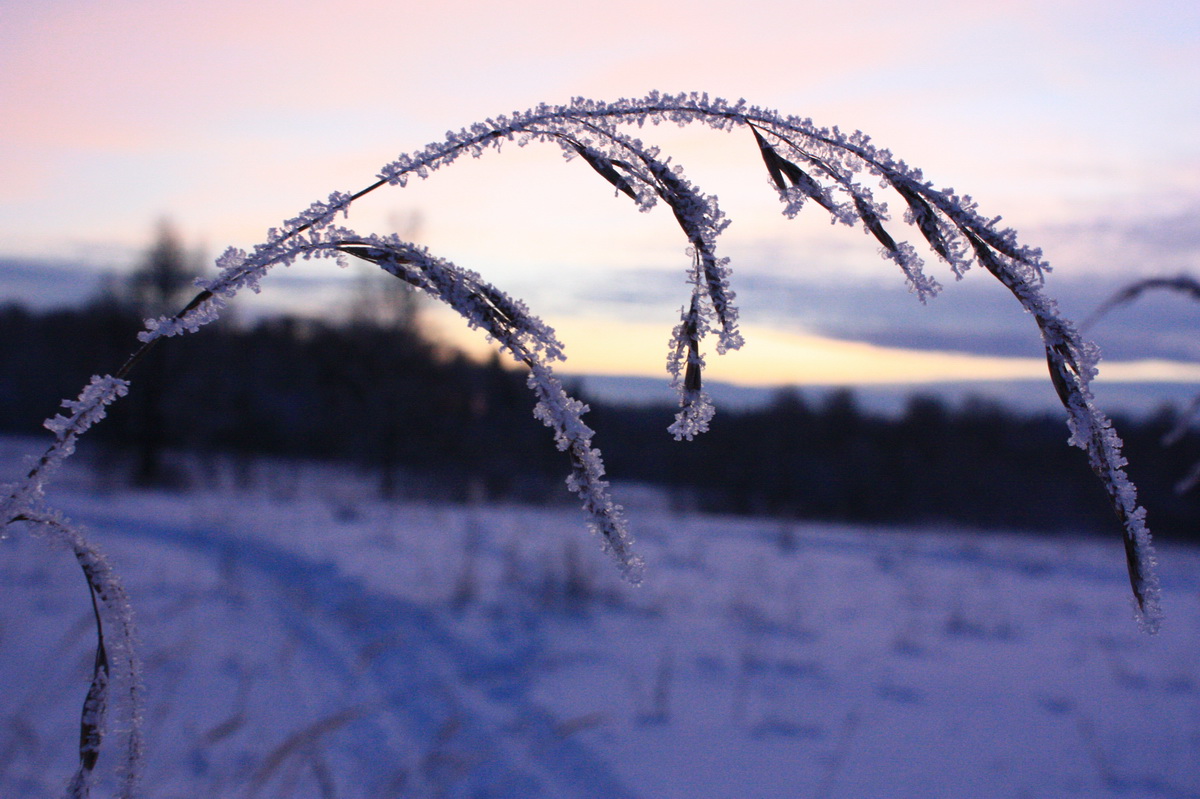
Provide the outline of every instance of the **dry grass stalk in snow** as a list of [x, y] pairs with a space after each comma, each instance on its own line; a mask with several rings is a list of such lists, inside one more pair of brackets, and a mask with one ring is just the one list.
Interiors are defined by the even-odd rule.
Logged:
[[[43, 490], [55, 467], [73, 452], [75, 440], [103, 416], [104, 406], [123, 395], [136, 365], [161, 338], [194, 331], [216, 318], [229, 298], [246, 288], [256, 291], [269, 269], [316, 257], [360, 257], [454, 308], [473, 327], [483, 328], [510, 356], [529, 367], [529, 385], [537, 400], [534, 414], [550, 427], [570, 462], [569, 488], [579, 496], [593, 528], [628, 578], [637, 580], [642, 569], [620, 507], [610, 496], [599, 451], [590, 443], [593, 432], [581, 420], [587, 406], [566, 395], [551, 366], [565, 357], [553, 331], [525, 307], [476, 275], [395, 236], [365, 235], [334, 224], [360, 197], [388, 186], [403, 187], [413, 176], [423, 179], [465, 155], [477, 157], [507, 145], [551, 144], [568, 159], [578, 159], [642, 212], [666, 203], [684, 236], [689, 258], [688, 292], [668, 350], [667, 365], [681, 407], [669, 431], [681, 440], [706, 432], [715, 411], [703, 388], [704, 340], [713, 333], [719, 355], [742, 345], [728, 259], [718, 255], [717, 240], [728, 223], [714, 196], [701, 192], [667, 156], [627, 132], [648, 125], [696, 123], [741, 135], [761, 155], [769, 181], [790, 219], [811, 200], [835, 222], [861, 228], [878, 243], [880, 255], [899, 266], [912, 292], [924, 303], [941, 289], [913, 245], [892, 235], [887, 205], [857, 178], [864, 174], [900, 198], [906, 221], [957, 279], [977, 264], [1006, 286], [1040, 329], [1052, 381], [1066, 410], [1071, 443], [1084, 449], [1121, 523], [1133, 596], [1143, 624], [1153, 631], [1160, 615], [1151, 541], [1134, 487], [1125, 475], [1120, 440], [1096, 405], [1088, 385], [1096, 373], [1098, 354], [1042, 290], [1048, 266], [1039, 250], [1020, 243], [1016, 232], [981, 214], [972, 198], [932, 186], [919, 171], [873, 144], [866, 134], [818, 127], [811, 120], [701, 94], [655, 94], [606, 103], [580, 98], [559, 106], [547, 105], [478, 122], [384, 166], [372, 183], [353, 193], [336, 192], [268, 232], [266, 239], [248, 252], [230, 248], [217, 261], [218, 277], [201, 283], [201, 292], [176, 315], [148, 320], [138, 348], [114, 374], [95, 378], [78, 399], [64, 403], [70, 413], [46, 423], [57, 439], [23, 479], [4, 489], [0, 510], [4, 526], [49, 518]], [[80, 745], [81, 764], [89, 765], [75, 794], [86, 795], [98, 737]], [[58, 520], [56, 528], [82, 540], [80, 532]], [[132, 742], [127, 761], [135, 773], [138, 758]], [[99, 703], [108, 696], [100, 685]]]

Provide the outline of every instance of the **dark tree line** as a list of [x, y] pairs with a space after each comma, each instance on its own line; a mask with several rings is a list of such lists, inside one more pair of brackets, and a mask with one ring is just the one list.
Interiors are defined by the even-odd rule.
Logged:
[[[375, 470], [382, 494], [393, 497], [421, 482], [421, 492], [440, 481], [452, 495], [470, 480], [496, 496], [524, 490], [522, 474], [543, 475], [563, 466], [544, 429], [530, 414], [531, 399], [522, 377], [494, 362], [480, 366], [458, 355], [442, 353], [412, 330], [363, 322], [339, 325], [279, 317], [246, 328], [218, 323], [198, 334], [168, 341], [154, 351], [159, 357], [138, 365], [128, 397], [111, 408], [109, 418], [89, 435], [122, 453], [130, 480], [141, 484], [172, 483], [179, 478], [162, 465], [162, 453], [171, 450], [273, 455], [343, 460]], [[141, 325], [140, 316], [113, 306], [38, 314], [11, 305], [0, 309], [0, 430], [13, 433], [35, 433], [54, 411], [52, 399], [74, 396], [92, 373], [114, 370], [123, 360]], [[147, 469], [146, 450], [155, 450], [150, 460], [160, 465]]]
[[[493, 362], [482, 365], [440, 350], [422, 336], [410, 313], [387, 319], [375, 315], [340, 324], [276, 317], [248, 327], [219, 323], [201, 333], [164, 342], [156, 358], [139, 366], [130, 394], [92, 434], [114, 453], [106, 462], [134, 483], [179, 482], [161, 456], [165, 451], [306, 457], [344, 461], [372, 471], [383, 496], [465, 497], [469, 491], [497, 498], [570, 500], [560, 485], [568, 465], [546, 429], [531, 416], [532, 399], [521, 374]], [[1066, 446], [1067, 431], [1059, 415], [1023, 417], [982, 401], [951, 408], [932, 398], [914, 397], [902, 417], [890, 419], [861, 412], [848, 390], [811, 403], [798, 391], [786, 390], [759, 411], [721, 411], [710, 432], [691, 442], [675, 442], [665, 431], [673, 409], [594, 406], [588, 416], [613, 478], [662, 485], [690, 507], [715, 512], [881, 523], [949, 523], [1037, 530], [1109, 530], [1113, 521], [1081, 451]], [[122, 362], [142, 322], [135, 306], [109, 299], [82, 309], [36, 313], [14, 306], [0, 308], [0, 429], [9, 433], [36, 433], [58, 399], [75, 395], [91, 373], [113, 370]], [[1146, 421], [1117, 420], [1131, 461], [1130, 470], [1158, 532], [1195, 536], [1200, 499], [1171, 491], [1200, 452], [1200, 436], [1193, 434], [1167, 449], [1159, 441], [1175, 420], [1167, 410]]]
[[[899, 419], [860, 412], [850, 391], [835, 392], [815, 405], [793, 390], [784, 390], [767, 409], [720, 414], [710, 432], [686, 445], [663, 440], [661, 429], [669, 408], [650, 415], [645, 410], [599, 407], [589, 418], [600, 432], [611, 472], [626, 478], [686, 487], [692, 505], [707, 511], [877, 523], [955, 523], [987, 528], [1097, 532], [1110, 530], [1115, 521], [1081, 451], [1066, 445], [1067, 433], [1061, 414], [1019, 415], [981, 399], [953, 409], [932, 397], [914, 396]], [[1116, 425], [1126, 443], [1130, 475], [1139, 488], [1154, 531], [1196, 538], [1200, 504], [1197, 492], [1177, 496], [1172, 487], [1191, 469], [1200, 453], [1200, 436], [1193, 432], [1171, 447], [1163, 448], [1162, 437], [1175, 426], [1175, 412], [1167, 408], [1148, 420], [1116, 419]]]

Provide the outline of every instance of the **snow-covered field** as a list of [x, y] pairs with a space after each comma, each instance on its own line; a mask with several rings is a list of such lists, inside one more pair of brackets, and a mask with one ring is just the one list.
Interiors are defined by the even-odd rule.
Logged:
[[[379, 503], [352, 475], [315, 467], [210, 475], [214, 488], [183, 494], [114, 492], [98, 472], [72, 464], [50, 496], [110, 556], [135, 605], [144, 667], [147, 797], [529, 797], [768, 798], [1200, 797], [1200, 551], [1160, 545], [1166, 622], [1155, 638], [1140, 633], [1132, 616], [1120, 542], [973, 534], [959, 531], [887, 530], [673, 515], [648, 491], [625, 493], [648, 576], [640, 588], [624, 584], [572, 509]], [[15, 529], [0, 545], [0, 798], [57, 796], [74, 768], [79, 710], [90, 672], [94, 635], [85, 583], [71, 556]], [[18, 475], [23, 442], [6, 442], [0, 456], [4, 479]]]

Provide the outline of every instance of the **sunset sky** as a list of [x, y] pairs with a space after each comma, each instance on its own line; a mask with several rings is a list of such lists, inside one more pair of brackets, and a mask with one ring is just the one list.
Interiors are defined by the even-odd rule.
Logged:
[[[699, 90], [866, 132], [938, 183], [973, 195], [986, 215], [1001, 215], [1056, 266], [1048, 287], [1070, 317], [1084, 317], [1129, 278], [1200, 271], [1200, 6], [1194, 0], [1101, 2], [920, 0], [916, 2], [607, 2], [591, 6], [523, 0], [502, 3], [264, 2], [141, 0], [0, 0], [0, 298], [47, 302], [83, 291], [101, 270], [131, 268], [162, 218], [171, 218], [188, 244], [215, 256], [227, 246], [253, 247], [270, 228], [333, 191], [361, 189], [393, 158], [485, 117], [581, 95], [604, 99], [663, 91]], [[986, 274], [971, 274], [959, 284], [932, 263], [947, 291], [925, 308], [906, 292], [901, 275], [858, 230], [832, 229], [812, 207], [796, 222], [784, 220], [750, 138], [675, 128], [646, 131], [733, 220], [722, 247], [733, 263], [748, 342], [746, 351], [713, 362], [712, 376], [746, 384], [900, 382], [1044, 376], [1034, 325]], [[346, 223], [365, 232], [403, 232], [520, 297], [562, 332], [574, 372], [660, 374], [677, 308], [686, 300], [684, 245], [667, 210], [641, 215], [580, 163], [565, 163], [555, 150], [511, 149], [437, 173], [427, 182], [374, 194]], [[1200, 306], [1161, 296], [1115, 314], [1092, 331], [1112, 361], [1101, 377], [1200, 381]], [[337, 303], [339, 271], [318, 262], [267, 279], [260, 304], [319, 313]], [[459, 336], [459, 327], [434, 314], [446, 336]]]

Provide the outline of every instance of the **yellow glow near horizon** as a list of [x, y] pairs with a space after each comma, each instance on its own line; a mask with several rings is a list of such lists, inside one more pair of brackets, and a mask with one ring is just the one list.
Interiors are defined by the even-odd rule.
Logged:
[[[745, 386], [911, 384], [967, 381], [1048, 379], [1045, 358], [994, 357], [949, 352], [901, 349], [750, 325], [742, 328], [747, 343], [741, 350], [723, 355], [707, 354], [706, 378]], [[664, 377], [669, 325], [656, 323], [634, 323], [591, 317], [548, 319], [565, 345], [568, 360], [558, 368], [568, 374]], [[1102, 361], [1101, 378], [1113, 382], [1200, 382], [1200, 365], [1160, 360], [1128, 362]], [[442, 317], [432, 321], [444, 341], [480, 359], [488, 357], [494, 349], [478, 331], [470, 331], [454, 319]]]

